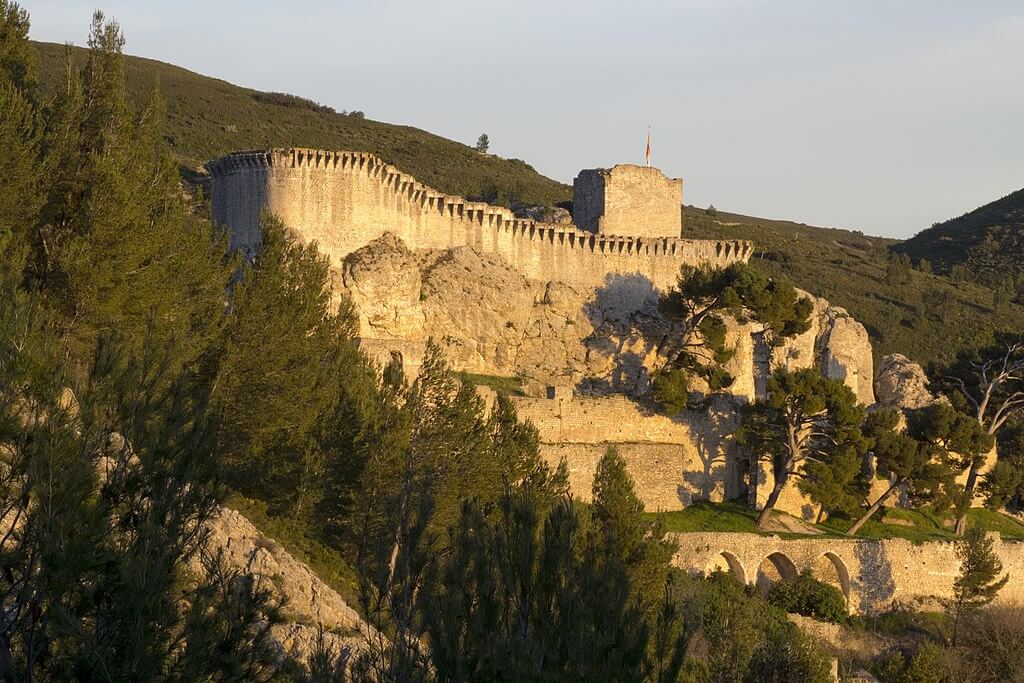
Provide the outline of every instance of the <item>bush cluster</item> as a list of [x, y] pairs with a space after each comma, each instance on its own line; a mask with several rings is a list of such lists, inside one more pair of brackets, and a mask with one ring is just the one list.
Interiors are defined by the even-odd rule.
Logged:
[[790, 613], [795, 613], [834, 623], [844, 622], [847, 616], [846, 601], [841, 592], [836, 588], [815, 578], [810, 570], [806, 570], [795, 577], [780, 581], [772, 586], [767, 593], [767, 601]]

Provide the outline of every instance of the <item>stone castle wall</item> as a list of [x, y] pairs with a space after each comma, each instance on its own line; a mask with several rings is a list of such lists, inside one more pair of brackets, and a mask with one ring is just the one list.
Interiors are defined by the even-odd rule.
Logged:
[[573, 210], [575, 221], [582, 229], [599, 234], [629, 234], [649, 238], [678, 238], [682, 233], [682, 179], [669, 179], [657, 168], [622, 163], [610, 169], [591, 169], [581, 171], [574, 181]]
[[[742, 583], [763, 586], [784, 577], [790, 577], [807, 568], [812, 569], [816, 578], [833, 584], [845, 594], [850, 611], [856, 613], [876, 613], [897, 604], [920, 608], [934, 608], [953, 595], [953, 583], [960, 569], [955, 542], [929, 542], [917, 544], [901, 539], [878, 540], [837, 538], [814, 538], [784, 539], [776, 535], [719, 532], [711, 533], [673, 533], [679, 546], [673, 562], [677, 566], [695, 573], [708, 573], [720, 569], [730, 573]], [[1024, 592], [1024, 543], [1004, 541], [995, 534], [994, 550], [1003, 564], [1003, 573], [1009, 575], [1009, 581], [997, 597], [997, 601], [1019, 601]]]
[[552, 399], [534, 398], [513, 398], [519, 418], [533, 423], [539, 431], [541, 456], [553, 467], [564, 458], [569, 469], [570, 488], [580, 500], [589, 500], [593, 480], [598, 462], [608, 447], [615, 446], [626, 462], [628, 472], [636, 484], [636, 491], [648, 511], [683, 509], [695, 500], [723, 501], [741, 495], [741, 472], [729, 437], [735, 427], [736, 412], [724, 406], [720, 409], [712, 406], [705, 412], [685, 412], [673, 418], [647, 410], [642, 404], [622, 396], [591, 398], [578, 396]]
[[212, 219], [231, 228], [231, 246], [253, 255], [259, 244], [259, 214], [265, 207], [305, 241], [316, 242], [335, 268], [350, 253], [387, 232], [396, 234], [413, 250], [471, 246], [485, 253], [497, 253], [526, 277], [542, 281], [557, 280], [587, 288], [600, 286], [611, 273], [639, 273], [663, 290], [675, 284], [682, 264], [708, 263], [722, 265], [750, 259], [752, 244], [744, 241], [708, 241], [636, 236], [647, 234], [644, 226], [635, 222], [622, 228], [628, 236], [590, 233], [570, 224], [549, 224], [518, 218], [507, 209], [437, 192], [371, 154], [294, 149], [236, 153], [213, 162], [208, 167], [212, 177]]

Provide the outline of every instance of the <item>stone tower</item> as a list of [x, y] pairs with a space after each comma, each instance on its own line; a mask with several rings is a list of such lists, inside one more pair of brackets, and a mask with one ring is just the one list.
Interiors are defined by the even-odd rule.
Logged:
[[610, 169], [583, 169], [573, 182], [573, 219], [578, 227], [596, 234], [627, 235], [650, 238], [679, 238], [682, 233], [682, 179], [669, 179], [657, 168], [622, 163]]

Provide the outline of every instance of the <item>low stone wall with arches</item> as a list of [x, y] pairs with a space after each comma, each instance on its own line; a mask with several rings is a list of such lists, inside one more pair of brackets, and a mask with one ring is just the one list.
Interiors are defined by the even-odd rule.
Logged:
[[[902, 539], [874, 540], [821, 537], [783, 538], [777, 535], [762, 535], [746, 533], [672, 533], [679, 548], [673, 561], [676, 566], [695, 574], [709, 574], [715, 571], [727, 572], [742, 583], [767, 589], [772, 583], [810, 569], [815, 577], [838, 588], [846, 598], [848, 610], [854, 613], [878, 613], [899, 604], [913, 608], [933, 607], [952, 595], [954, 581], [960, 570], [954, 542], [932, 542], [917, 544]], [[997, 601], [1024, 602], [1024, 542], [1004, 541], [993, 533], [997, 553], [1010, 580], [997, 597]]]

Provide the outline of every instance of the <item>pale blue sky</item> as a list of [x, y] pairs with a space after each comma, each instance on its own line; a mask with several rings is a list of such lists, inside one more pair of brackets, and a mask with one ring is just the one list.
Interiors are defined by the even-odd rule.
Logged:
[[654, 164], [685, 180], [685, 203], [902, 237], [1024, 186], [1024, 2], [1017, 0], [714, 0], [667, 1], [553, 0], [315, 1], [22, 0], [32, 16], [34, 39], [84, 44], [91, 12], [98, 5], [123, 24], [129, 53], [163, 60], [249, 87], [292, 92], [341, 109], [361, 109], [374, 119], [417, 126], [470, 144], [485, 130], [496, 154], [525, 159], [543, 173], [570, 183], [579, 168], [642, 161], [647, 125], [654, 126]]

